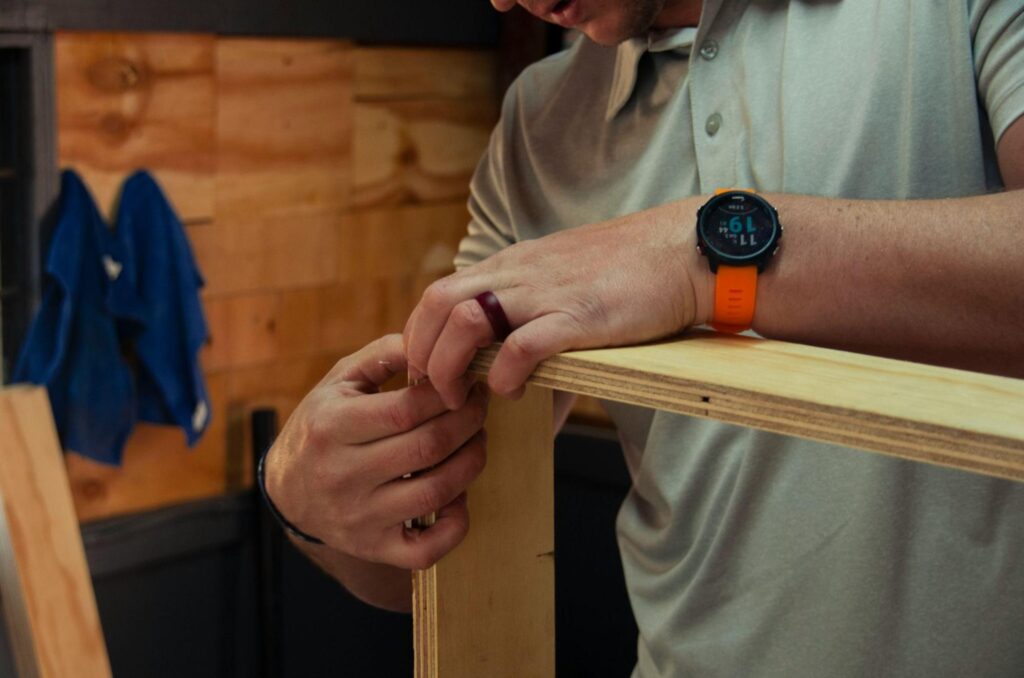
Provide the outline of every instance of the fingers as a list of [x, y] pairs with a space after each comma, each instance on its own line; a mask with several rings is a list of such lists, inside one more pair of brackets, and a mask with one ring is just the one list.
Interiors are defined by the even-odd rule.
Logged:
[[435, 524], [426, 529], [406, 529], [399, 525], [392, 529], [377, 550], [377, 556], [380, 561], [411, 570], [420, 570], [427, 569], [456, 547], [465, 538], [469, 528], [469, 516], [466, 503], [466, 496], [464, 493], [437, 512]]
[[441, 464], [410, 479], [397, 479], [378, 488], [370, 498], [381, 515], [390, 516], [396, 523], [432, 513], [447, 505], [464, 492], [483, 470], [486, 462], [486, 433], [479, 431]]
[[428, 361], [427, 372], [434, 387], [439, 393], [441, 398], [450, 409], [455, 409], [461, 406], [466, 392], [459, 389], [459, 381], [465, 373], [477, 350], [490, 345], [495, 339], [493, 329], [480, 304], [474, 298], [459, 303], [453, 309], [437, 340], [437, 345], [443, 349], [432, 351]]
[[344, 382], [351, 388], [365, 392], [376, 392], [378, 388], [393, 376], [406, 370], [407, 366], [402, 336], [397, 334], [390, 334], [372, 342], [356, 352], [339, 361], [326, 377], [326, 382]]
[[513, 332], [502, 345], [489, 371], [488, 384], [493, 391], [504, 396], [519, 397], [526, 381], [540, 362], [556, 354], [571, 348], [583, 348], [587, 346], [586, 336], [576, 322], [565, 313], [552, 313], [533, 320]]
[[454, 306], [461, 301], [474, 297], [479, 291], [473, 292], [471, 288], [466, 290], [458, 276], [450, 276], [435, 282], [428, 287], [407, 321], [403, 335], [410, 371], [426, 374], [431, 353], [443, 329]]
[[[342, 431], [338, 440], [351, 444], [368, 443], [408, 432], [441, 414], [450, 410], [430, 383], [391, 391], [369, 394], [365, 396], [347, 399], [336, 412], [337, 424]], [[476, 381], [473, 376], [468, 375], [450, 385], [452, 391], [464, 400], [468, 391]]]
[[[448, 411], [405, 433], [388, 438], [366, 447], [367, 471], [376, 482], [383, 485], [410, 473], [415, 473], [441, 464], [481, 431], [486, 417], [488, 396], [485, 384], [479, 384], [474, 388], [465, 405], [458, 410]], [[439, 503], [429, 510], [433, 510], [444, 504]]]

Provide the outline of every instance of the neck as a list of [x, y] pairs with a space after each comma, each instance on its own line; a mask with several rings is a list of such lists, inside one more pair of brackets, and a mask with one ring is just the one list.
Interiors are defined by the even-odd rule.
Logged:
[[656, 19], [653, 28], [662, 29], [694, 26], [698, 25], [701, 13], [703, 0], [666, 0], [664, 7]]

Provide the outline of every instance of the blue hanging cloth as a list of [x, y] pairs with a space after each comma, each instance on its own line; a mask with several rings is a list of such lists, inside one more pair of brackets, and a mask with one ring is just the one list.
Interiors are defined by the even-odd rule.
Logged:
[[148, 173], [141, 171], [132, 175], [123, 186], [111, 256], [124, 266], [107, 291], [108, 308], [117, 319], [122, 336], [134, 352], [137, 362], [138, 419], [157, 424], [170, 424], [183, 428], [190, 446], [198, 441], [211, 419], [211, 410], [198, 353], [209, 335], [198, 292], [204, 283], [195, 261], [183, 227], [157, 183]]
[[105, 463], [118, 463], [134, 422], [134, 402], [132, 374], [122, 358], [117, 329], [106, 307], [106, 293], [118, 265], [107, 256], [108, 230], [83, 182], [72, 170], [63, 172], [58, 220], [52, 239], [45, 272], [43, 302], [31, 326], [12, 375], [15, 382], [24, 381], [46, 385], [58, 431], [64, 447]]

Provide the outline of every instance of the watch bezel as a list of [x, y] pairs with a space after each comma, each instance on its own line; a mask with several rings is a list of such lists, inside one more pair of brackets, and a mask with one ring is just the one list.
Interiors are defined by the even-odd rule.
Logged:
[[[729, 190], [714, 196], [698, 209], [696, 229], [699, 252], [708, 259], [712, 272], [716, 272], [719, 265], [749, 266], [756, 265], [759, 271], [763, 271], [768, 262], [776, 253], [782, 236], [783, 228], [779, 220], [777, 210], [765, 199], [753, 192], [740, 190]], [[766, 244], [755, 253], [741, 257], [723, 253], [717, 249], [704, 237], [703, 230], [705, 216], [713, 211], [720, 202], [729, 200], [733, 195], [742, 195], [759, 203], [772, 218], [772, 233]]]

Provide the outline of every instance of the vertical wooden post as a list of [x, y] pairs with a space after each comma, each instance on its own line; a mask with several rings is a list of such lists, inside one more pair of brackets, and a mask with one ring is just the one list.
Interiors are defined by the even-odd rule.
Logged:
[[555, 676], [553, 435], [552, 391], [531, 385], [518, 402], [493, 397], [486, 425], [488, 436], [488, 460], [486, 469], [468, 491], [470, 530], [465, 541], [434, 567], [414, 574], [413, 592], [415, 663], [417, 678], [549, 678]]
[[0, 584], [4, 613], [19, 676], [109, 678], [111, 671], [61, 450], [44, 388], [14, 387], [0, 392], [0, 571]]

